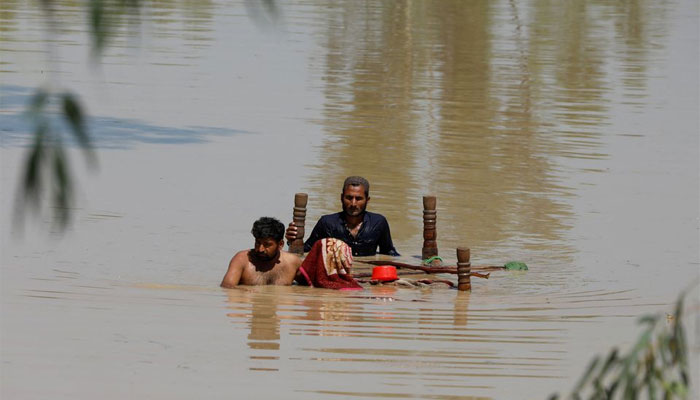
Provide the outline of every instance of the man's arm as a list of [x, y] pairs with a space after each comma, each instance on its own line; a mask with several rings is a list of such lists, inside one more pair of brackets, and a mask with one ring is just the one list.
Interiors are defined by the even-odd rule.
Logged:
[[289, 267], [290, 284], [299, 279], [301, 275], [300, 268], [302, 262], [301, 258], [296, 255], [297, 254], [287, 253], [288, 257], [288, 261], [290, 268]]
[[386, 254], [392, 256], [401, 256], [394, 247], [391, 237], [388, 221], [385, 218], [381, 228], [379, 242], [379, 254]]
[[[327, 236], [327, 235], [323, 233], [327, 230], [322, 227], [322, 224], [320, 219], [314, 227], [309, 238], [305, 241], [304, 246], [304, 252], [308, 252], [316, 241], [323, 238]], [[295, 223], [291, 222], [285, 232], [285, 237], [287, 240], [288, 247], [297, 237], [298, 229]]]
[[241, 251], [236, 254], [231, 260], [227, 271], [220, 285], [221, 287], [228, 288], [232, 288], [236, 287], [239, 283], [243, 270], [248, 262], [247, 251]]

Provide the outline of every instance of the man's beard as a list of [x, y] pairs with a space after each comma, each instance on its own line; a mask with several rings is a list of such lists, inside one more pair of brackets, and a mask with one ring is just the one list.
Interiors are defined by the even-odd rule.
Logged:
[[344, 213], [350, 216], [358, 216], [365, 212], [365, 208], [357, 207], [347, 207], [343, 206], [343, 209]]
[[269, 261], [275, 258], [279, 253], [279, 251], [273, 255], [271, 256], [267, 255], [267, 253], [259, 253], [253, 250], [252, 253], [254, 258], [260, 261]]

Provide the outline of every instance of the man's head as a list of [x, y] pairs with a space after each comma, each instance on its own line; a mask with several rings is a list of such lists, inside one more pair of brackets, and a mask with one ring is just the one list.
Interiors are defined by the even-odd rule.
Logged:
[[269, 217], [262, 217], [254, 222], [251, 232], [255, 239], [255, 246], [252, 250], [254, 256], [259, 259], [264, 260], [270, 260], [274, 258], [278, 255], [280, 250], [284, 245], [283, 240], [285, 229], [284, 225], [277, 219]]
[[357, 176], [350, 176], [344, 181], [343, 188], [341, 195], [341, 200], [344, 213], [349, 216], [359, 216], [364, 212], [370, 199], [369, 194], [369, 183], [365, 178]]

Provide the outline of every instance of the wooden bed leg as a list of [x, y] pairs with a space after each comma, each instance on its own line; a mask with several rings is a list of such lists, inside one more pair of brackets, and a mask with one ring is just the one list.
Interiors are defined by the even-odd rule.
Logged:
[[289, 252], [301, 255], [304, 251], [304, 242], [306, 209], [308, 198], [308, 194], [304, 193], [296, 193], [294, 198], [293, 221], [297, 228], [297, 234], [296, 239], [289, 244]]
[[438, 249], [436, 239], [437, 236], [436, 231], [436, 196], [423, 196], [423, 204], [424, 208], [423, 213], [423, 233], [424, 241], [422, 249], [422, 259], [425, 260], [431, 257], [438, 255]]
[[471, 287], [470, 276], [471, 272], [470, 253], [470, 249], [465, 247], [457, 248], [456, 252], [457, 254], [457, 260], [458, 290], [463, 291], [470, 291]]

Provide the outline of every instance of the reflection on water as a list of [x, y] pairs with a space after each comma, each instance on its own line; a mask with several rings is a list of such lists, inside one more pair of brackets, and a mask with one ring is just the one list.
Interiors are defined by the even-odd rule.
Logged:
[[[105, 63], [109, 64], [124, 56], [126, 51], [135, 51], [135, 46], [146, 45], [144, 50], [168, 53], [172, 53], [174, 49], [168, 45], [172, 40], [181, 41], [188, 51], [194, 51], [186, 58], [195, 59], [202, 56], [195, 51], [205, 49], [212, 38], [212, 25], [215, 9], [214, 2], [208, 0], [194, 1], [152, 1], [142, 8], [144, 14], [142, 20], [129, 15], [129, 7], [118, 7], [113, 4], [104, 5], [109, 12], [105, 14], [105, 18], [109, 18], [108, 25], [114, 29], [109, 47], [116, 50], [112, 53], [108, 52]], [[0, 11], [0, 30], [3, 34], [0, 38], [0, 42], [14, 42], [25, 45], [27, 38], [21, 40], [9, 33], [19, 31], [28, 20], [36, 24], [38, 28], [47, 21], [42, 18], [43, 9], [36, 4], [27, 4], [14, 0], [3, 1]], [[53, 1], [46, 5], [52, 12], [59, 33], [68, 35], [82, 32], [85, 27], [86, 9], [82, 3], [70, 0]], [[33, 36], [42, 33], [37, 29], [32, 31]], [[47, 37], [42, 39], [57, 41], [56, 37]], [[10, 48], [10, 51], [22, 51], [18, 48]], [[138, 21], [145, 21], [143, 26], [138, 25]], [[13, 68], [10, 72], [21, 72]]]
[[[244, 287], [226, 291], [228, 310], [226, 314], [233, 328], [247, 330], [248, 366], [253, 371], [289, 372], [290, 364], [297, 374], [326, 377], [310, 387], [290, 386], [293, 392], [332, 394], [349, 397], [399, 397], [408, 395], [406, 388], [419, 397], [440, 398], [452, 393], [504, 393], [504, 388], [498, 388], [500, 381], [527, 380], [537, 387], [537, 381], [545, 382], [564, 379], [568, 339], [571, 330], [601, 318], [622, 318], [617, 310], [650, 306], [636, 303], [639, 299], [629, 292], [583, 292], [549, 296], [548, 298], [521, 297], [518, 305], [512, 305], [512, 297], [499, 302], [481, 298], [474, 303], [473, 294], [456, 292], [452, 290], [419, 291], [386, 287], [376, 287], [358, 295], [305, 288]], [[444, 303], [445, 297], [451, 298], [452, 305]]]
[[[250, 332], [247, 337], [249, 349], [254, 352], [249, 356], [251, 371], [280, 371], [276, 364], [279, 359], [280, 341], [280, 320], [277, 315], [278, 309], [277, 297], [255, 292], [239, 290], [228, 290], [229, 308], [236, 310], [226, 315], [236, 320], [247, 318]], [[259, 366], [262, 362], [266, 366]]]
[[[228, 129], [209, 127], [180, 127], [158, 126], [140, 121], [121, 118], [105, 117], [88, 117], [86, 124], [91, 134], [92, 142], [96, 148], [127, 149], [137, 144], [149, 143], [154, 144], [197, 144], [206, 142], [210, 136], [225, 136], [250, 133], [242, 130]], [[28, 104], [32, 96], [32, 89], [25, 87], [6, 85], [0, 85], [0, 101], [4, 109], [12, 113], [0, 114], [0, 131], [2, 135], [0, 143], [4, 146], [25, 146], [30, 142], [33, 132], [31, 121], [22, 108]], [[69, 130], [57, 116], [51, 120], [53, 127], [60, 127], [65, 133]], [[70, 142], [74, 142], [72, 135], [64, 135]]]
[[468, 321], [467, 314], [469, 302], [470, 292], [459, 292], [454, 300], [454, 327], [462, 327], [466, 326]]
[[600, 142], [601, 129], [608, 125], [611, 95], [618, 74], [610, 69], [622, 68], [622, 91], [642, 91], [652, 39], [663, 40], [664, 13], [654, 13], [652, 3], [632, 1], [615, 5], [582, 3], [429, 1], [376, 3], [361, 6], [354, 2], [339, 3], [327, 11], [327, 23], [323, 36], [327, 38], [324, 121], [327, 134], [322, 146], [318, 177], [312, 179], [311, 188], [320, 198], [311, 198], [311, 206], [326, 210], [338, 208], [334, 190], [346, 175], [366, 175], [374, 186], [372, 207], [388, 216], [399, 242], [418, 243], [422, 194], [438, 195], [438, 236], [445, 249], [465, 244], [484, 252], [495, 244], [508, 246], [514, 230], [520, 233], [517, 240], [535, 248], [544, 241], [555, 245], [554, 263], [569, 263], [571, 249], [564, 240], [573, 218], [566, 198], [576, 194], [552, 156], [597, 159], [608, 157]]
[[[91, 67], [81, 2], [51, 2], [62, 25], [56, 37], [47, 37], [39, 7], [31, 3], [9, 0], [0, 3], [0, 123], [3, 188], [16, 187], [15, 169], [29, 130], [22, 114], [30, 88], [48, 83], [75, 89], [87, 102], [97, 146], [126, 151], [101, 151], [101, 178], [83, 181], [86, 193], [74, 235], [49, 244], [30, 236], [25, 245], [2, 243], [2, 390], [2, 398], [111, 398], [214, 397], [233, 387], [245, 398], [540, 398], [572, 386], [594, 353], [631, 344], [637, 331], [634, 321], [643, 313], [662, 310], [697, 273], [698, 119], [697, 77], [697, 5], [689, 0], [672, 3], [636, 0], [614, 2], [478, 1], [438, 0], [395, 2], [348, 1], [278, 2], [274, 30], [256, 23], [274, 18], [253, 2], [153, 1], [143, 7], [143, 23], [136, 27], [117, 21], [119, 31], [97, 67]], [[438, 243], [441, 255], [452, 264], [456, 246], [469, 245], [475, 265], [522, 259], [532, 267], [528, 272], [497, 272], [474, 283], [472, 294], [437, 288], [413, 289], [376, 286], [354, 294], [298, 287], [248, 287], [225, 291], [216, 287], [232, 251], [250, 245], [249, 224], [258, 214], [289, 218], [293, 191], [309, 192], [309, 226], [322, 214], [339, 210], [340, 185], [347, 175], [365, 175], [372, 183], [370, 209], [387, 215], [398, 250], [413, 264], [422, 244], [422, 195], [435, 194], [438, 199]], [[11, 190], [2, 190], [0, 205], [10, 204]], [[55, 56], [48, 58], [44, 41], [54, 44]]]

